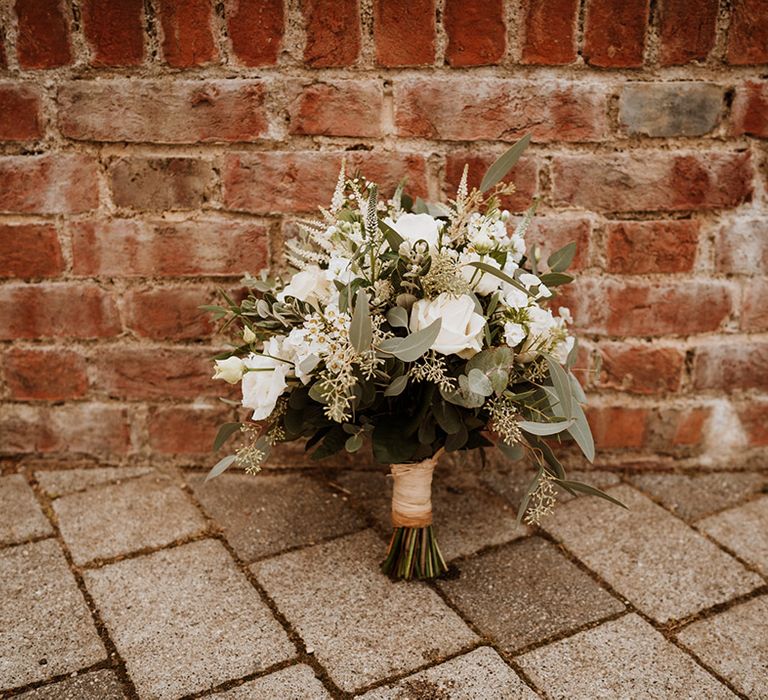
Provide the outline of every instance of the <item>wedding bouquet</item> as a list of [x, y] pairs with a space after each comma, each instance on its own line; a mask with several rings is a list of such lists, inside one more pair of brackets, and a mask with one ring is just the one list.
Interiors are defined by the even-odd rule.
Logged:
[[568, 330], [571, 314], [561, 306], [555, 315], [547, 306], [555, 297], [556, 288], [573, 280], [565, 273], [576, 252], [572, 242], [543, 259], [537, 247], [526, 246], [525, 235], [536, 206], [515, 222], [499, 203], [514, 187], [501, 182], [528, 144], [527, 136], [502, 155], [487, 172], [479, 188], [468, 190], [466, 166], [455, 199], [442, 204], [410, 199], [401, 183], [390, 200], [381, 199], [376, 185], [357, 173], [347, 178], [343, 164], [331, 202], [318, 221], [300, 221], [301, 238], [285, 242], [288, 263], [297, 270], [290, 278], [246, 277], [247, 296], [240, 304], [225, 296], [226, 306], [203, 307], [228, 324], [237, 323], [242, 343], [215, 359], [215, 378], [242, 385], [242, 406], [253, 412], [247, 422], [223, 424], [213, 445], [217, 450], [234, 434], [241, 433], [244, 442], [235, 453], [220, 460], [208, 476], [216, 476], [234, 464], [255, 473], [276, 443], [304, 439], [313, 459], [322, 459], [342, 450], [354, 453], [369, 439], [376, 461], [390, 465], [394, 483], [392, 515], [394, 532], [382, 569], [397, 578], [431, 578], [448, 570], [432, 530], [431, 475], [441, 453], [496, 445], [510, 460], [529, 456], [537, 468], [519, 510], [519, 519], [535, 524], [553, 508], [557, 486], [572, 494], [588, 493], [614, 500], [591, 486], [568, 479], [552, 449], [553, 441], [574, 440], [591, 462], [595, 448], [582, 407], [586, 397], [572, 372], [577, 343]]

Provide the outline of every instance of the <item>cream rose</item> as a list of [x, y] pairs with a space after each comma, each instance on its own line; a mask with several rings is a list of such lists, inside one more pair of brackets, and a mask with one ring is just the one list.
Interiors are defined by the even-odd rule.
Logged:
[[460, 271], [465, 280], [472, 285], [472, 289], [479, 295], [484, 296], [491, 294], [497, 290], [502, 283], [499, 278], [491, 274], [486, 273], [471, 265], [474, 262], [482, 262], [500, 270], [499, 265], [495, 259], [489, 256], [484, 256], [474, 252], [466, 251], [460, 254], [459, 262], [461, 266]]
[[414, 332], [424, 329], [438, 319], [442, 321], [441, 329], [431, 349], [444, 355], [455, 354], [464, 359], [470, 358], [482, 349], [482, 341], [485, 323], [484, 317], [476, 312], [473, 299], [467, 295], [455, 297], [447, 293], [443, 293], [433, 300], [422, 299], [415, 302], [411, 311], [410, 330]]
[[230, 358], [215, 361], [215, 373], [212, 379], [221, 379], [231, 384], [235, 384], [240, 381], [243, 375], [245, 368], [243, 361], [237, 357], [230, 357]]
[[428, 245], [432, 252], [438, 249], [439, 235], [442, 224], [437, 220], [431, 216], [425, 213], [418, 214], [406, 213], [402, 213], [395, 222], [389, 218], [385, 219], [385, 223], [394, 229], [406, 241], [413, 244], [420, 240], [424, 240]]
[[[242, 380], [242, 406], [255, 410], [252, 417], [256, 421], [266, 419], [273, 411], [278, 399], [287, 387], [286, 376], [292, 368], [291, 363], [263, 355], [251, 354], [243, 362], [246, 370]], [[275, 348], [271, 342], [265, 346], [264, 352], [268, 354]]]
[[308, 303], [314, 303], [320, 300], [326, 300], [331, 290], [331, 284], [325, 272], [315, 265], [310, 265], [305, 270], [295, 273], [288, 285], [277, 295], [277, 299], [282, 302], [286, 301], [287, 297], [292, 297]]

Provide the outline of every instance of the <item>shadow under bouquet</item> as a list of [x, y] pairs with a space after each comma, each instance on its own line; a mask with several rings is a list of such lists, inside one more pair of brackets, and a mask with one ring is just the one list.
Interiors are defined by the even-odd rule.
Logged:
[[232, 435], [240, 434], [244, 442], [235, 453], [221, 459], [208, 476], [216, 476], [234, 464], [255, 473], [276, 443], [304, 439], [313, 459], [321, 459], [343, 450], [355, 453], [370, 439], [375, 460], [390, 466], [394, 484], [392, 504], [393, 535], [382, 568], [396, 578], [433, 578], [448, 570], [432, 528], [431, 481], [440, 454], [494, 445], [513, 461], [528, 456], [536, 467], [517, 518], [535, 524], [553, 508], [557, 487], [574, 495], [584, 492], [614, 500], [591, 486], [568, 479], [552, 448], [561, 439], [574, 440], [591, 462], [595, 452], [592, 438], [582, 407], [586, 398], [571, 369], [576, 355], [576, 340], [568, 333], [569, 311], [562, 307], [556, 316], [548, 307], [558, 287], [573, 280], [565, 273], [576, 252], [572, 242], [542, 260], [537, 249], [526, 246], [525, 235], [536, 206], [515, 222], [499, 204], [513, 186], [501, 182], [528, 144], [528, 136], [513, 146], [490, 167], [479, 188], [468, 190], [466, 167], [456, 197], [444, 204], [412, 200], [400, 185], [390, 200], [382, 201], [376, 185], [357, 173], [347, 178], [343, 163], [329, 209], [322, 209], [319, 221], [300, 221], [301, 238], [285, 242], [287, 262], [297, 270], [289, 279], [245, 278], [250, 294], [241, 302], [205, 308], [227, 324], [237, 324], [242, 343], [215, 359], [215, 378], [242, 385], [242, 406], [253, 412], [248, 422], [223, 424], [213, 446], [218, 450]]

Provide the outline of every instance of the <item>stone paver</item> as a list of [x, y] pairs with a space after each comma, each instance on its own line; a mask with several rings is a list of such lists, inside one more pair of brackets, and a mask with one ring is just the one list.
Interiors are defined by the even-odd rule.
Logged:
[[23, 541], [35, 537], [50, 535], [53, 531], [51, 526], [41, 509], [32, 490], [22, 474], [13, 474], [5, 477], [0, 477], [0, 543], [9, 544]]
[[768, 597], [764, 596], [738, 605], [710, 618], [693, 623], [677, 634], [678, 639], [712, 669], [733, 684], [735, 688], [753, 700], [768, 700]]
[[152, 547], [159, 547], [200, 532], [206, 528], [206, 521], [186, 495], [169, 477], [152, 475], [63, 496], [52, 503], [59, 522], [61, 533], [76, 563], [83, 564], [96, 559], [110, 558]]
[[125, 700], [126, 696], [123, 691], [120, 681], [112, 670], [103, 669], [97, 671], [89, 672], [52, 684], [35, 689], [17, 696], [17, 700]]
[[238, 569], [221, 543], [213, 540], [203, 540], [85, 572], [86, 584], [141, 696], [163, 699], [203, 690], [254, 673], [293, 656], [295, 648], [256, 591]]
[[750, 564], [756, 567], [763, 575], [768, 576], [768, 494], [743, 505], [720, 513], [700, 521], [696, 526]]
[[627, 477], [637, 488], [651, 496], [668, 509], [689, 522], [696, 520], [712, 513], [737, 504], [753, 494], [759, 492], [768, 485], [768, 474], [744, 472], [732, 473], [715, 473], [691, 475], [681, 474], [656, 474], [652, 473], [632, 475]]
[[484, 633], [497, 640], [505, 650], [515, 650], [622, 611], [626, 607], [603, 589], [588, 575], [567, 559], [554, 545], [539, 538], [530, 538], [461, 562], [459, 578], [439, 581], [439, 586], [465, 615]]
[[81, 669], [106, 658], [106, 652], [96, 630], [84, 599], [57, 542], [53, 539], [0, 550], [0, 689], [17, 687]]
[[538, 696], [510, 668], [492, 648], [482, 647], [471, 652], [403, 679], [395, 684], [375, 689], [360, 697], [364, 700], [442, 700], [535, 700]]
[[277, 700], [330, 700], [331, 697], [310, 667], [304, 664], [298, 664], [248, 682], [226, 691], [208, 696], [217, 700], [254, 700], [258, 698], [273, 698]]
[[252, 569], [278, 607], [337, 684], [344, 690], [352, 691], [397, 673], [404, 673], [449, 654], [458, 652], [478, 639], [468, 627], [431, 589], [417, 582], [394, 583], [380, 573], [379, 564], [384, 555], [385, 543], [369, 530], [303, 550], [288, 553], [253, 565]]
[[[471, 554], [486, 546], [504, 543], [526, 535], [527, 527], [517, 525], [514, 508], [480, 486], [476, 477], [469, 474], [462, 477], [441, 471], [435, 471], [432, 493], [434, 525], [441, 551], [446, 559], [450, 560]], [[352, 494], [353, 499], [362, 503], [374, 519], [382, 533], [391, 533], [391, 504], [392, 482], [383, 470], [379, 473], [367, 472], [347, 472], [337, 476], [335, 481]]]
[[716, 679], [695, 663], [692, 658], [672, 644], [637, 615], [631, 614], [519, 656], [516, 660], [534, 683], [552, 699], [590, 698], [608, 698], [614, 700], [732, 700], [737, 697]]
[[225, 474], [206, 483], [201, 475], [189, 475], [189, 481], [204, 508], [225, 531], [227, 539], [241, 558], [247, 561], [299, 545], [307, 545], [332, 536], [345, 534], [365, 527], [365, 521], [348, 502], [348, 498], [311, 478], [296, 474], [260, 475]]
[[54, 498], [100, 485], [132, 478], [152, 473], [153, 469], [149, 467], [107, 467], [105, 468], [81, 468], [51, 471], [35, 471], [35, 477], [40, 485], [49, 497]]
[[631, 487], [623, 485], [609, 489], [608, 493], [629, 507], [624, 509], [596, 497], [574, 499], [556, 508], [554, 514], [544, 521], [544, 527], [571, 550], [578, 558], [642, 611], [660, 623], [682, 618], [751, 591], [763, 583], [759, 576], [747, 570], [734, 559], [671, 514]]

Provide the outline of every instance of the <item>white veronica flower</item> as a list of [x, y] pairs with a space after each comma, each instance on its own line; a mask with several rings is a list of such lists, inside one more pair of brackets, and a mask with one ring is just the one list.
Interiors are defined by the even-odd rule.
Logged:
[[491, 274], [486, 273], [472, 266], [470, 263], [477, 262], [483, 262], [496, 268], [500, 269], [498, 262], [493, 258], [489, 256], [484, 256], [472, 251], [464, 251], [459, 255], [460, 270], [461, 274], [466, 281], [472, 285], [472, 289], [478, 294], [483, 296], [491, 294], [497, 290], [502, 283], [500, 279]]
[[215, 361], [215, 373], [212, 379], [221, 379], [231, 384], [235, 384], [240, 381], [245, 370], [245, 367], [242, 360], [237, 357], [230, 357], [230, 358]]
[[442, 222], [425, 213], [418, 214], [406, 213], [402, 213], [395, 222], [390, 218], [385, 218], [385, 223], [395, 230], [404, 240], [412, 245], [420, 240], [424, 240], [428, 245], [431, 252], [435, 252], [438, 248], [439, 240], [439, 234], [442, 227]]
[[325, 272], [316, 265], [310, 265], [306, 269], [294, 274], [289, 283], [277, 296], [278, 301], [285, 302], [288, 296], [311, 304], [326, 300], [330, 293], [332, 284], [327, 279]]
[[440, 331], [431, 349], [442, 354], [454, 354], [467, 360], [481, 350], [485, 321], [484, 317], [476, 312], [474, 300], [468, 295], [455, 297], [447, 293], [443, 293], [433, 300], [421, 299], [416, 301], [412, 308], [410, 322], [410, 331], [415, 332], [429, 326], [437, 319], [441, 319], [442, 323]]

